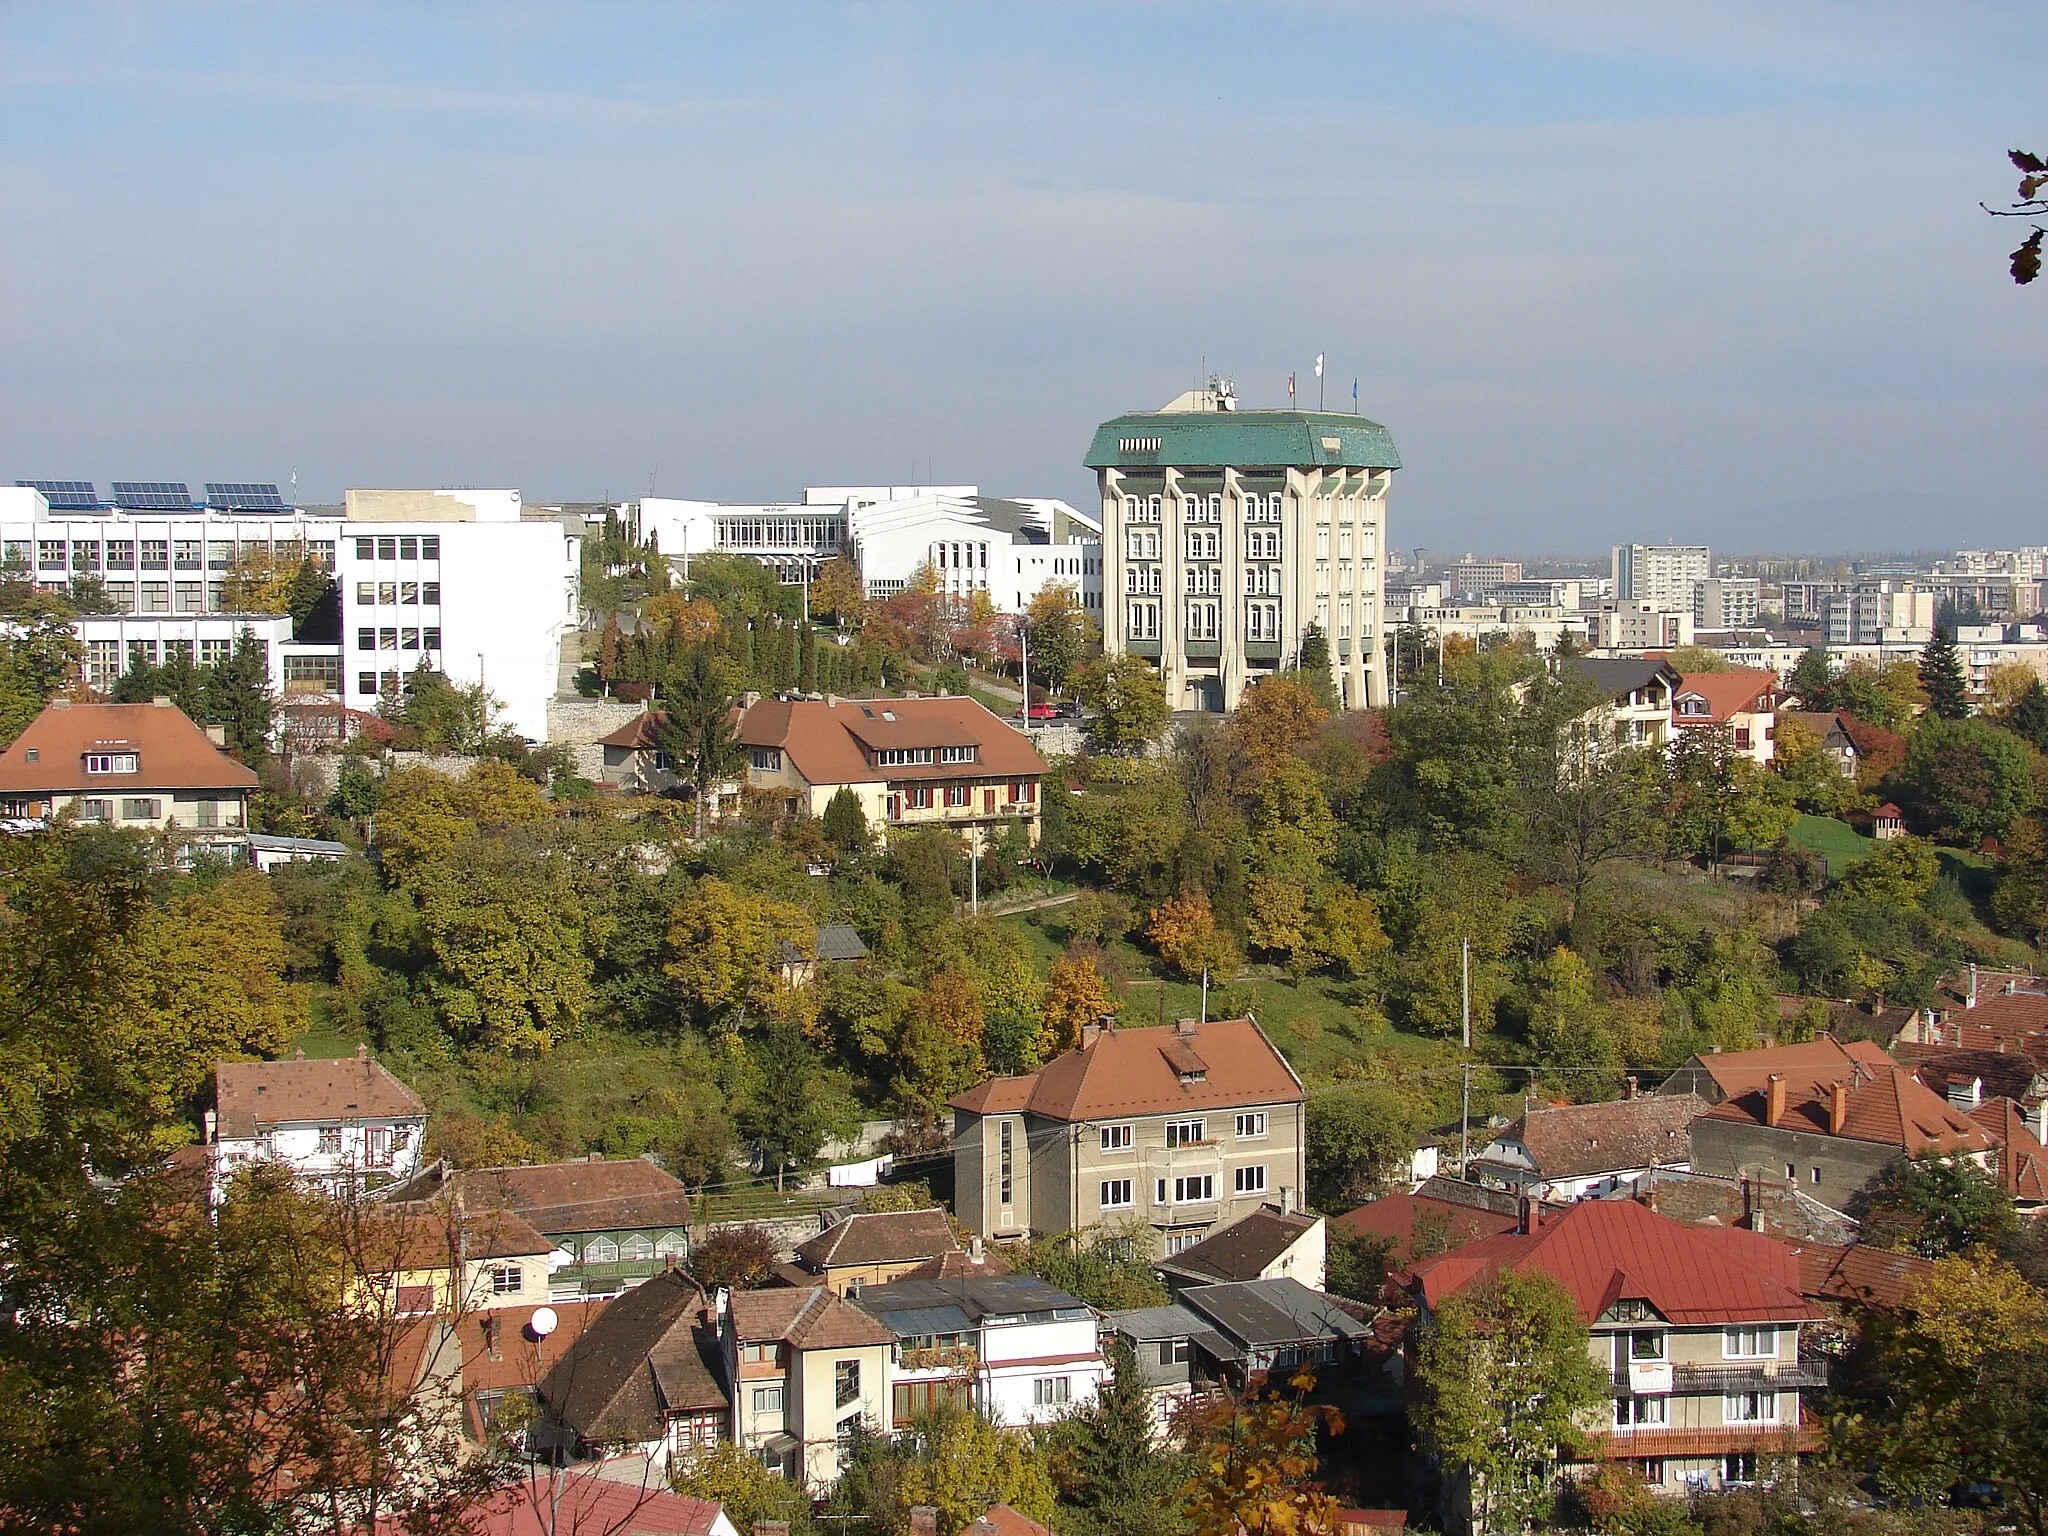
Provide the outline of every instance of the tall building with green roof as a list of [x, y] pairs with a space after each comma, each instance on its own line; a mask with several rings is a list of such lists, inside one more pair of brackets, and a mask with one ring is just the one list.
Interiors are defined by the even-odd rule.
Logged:
[[1384, 657], [1378, 642], [1386, 542], [1386, 493], [1399, 456], [1386, 427], [1355, 414], [1288, 410], [1239, 410], [1227, 383], [1212, 379], [1210, 388], [1190, 391], [1158, 411], [1121, 414], [1098, 427], [1085, 463], [1097, 473], [1103, 513], [1105, 648], [1155, 662], [1175, 710], [1233, 710], [1250, 682], [1301, 663], [1304, 639], [1317, 629], [1328, 639], [1332, 680], [1343, 708], [1379, 706], [1388, 702]]

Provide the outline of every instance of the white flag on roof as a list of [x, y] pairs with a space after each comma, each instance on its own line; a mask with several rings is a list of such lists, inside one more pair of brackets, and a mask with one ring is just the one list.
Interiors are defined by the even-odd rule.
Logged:
[[1323, 376], [1324, 366], [1324, 355], [1319, 353], [1316, 357], [1314, 366], [1315, 376], [1319, 379]]

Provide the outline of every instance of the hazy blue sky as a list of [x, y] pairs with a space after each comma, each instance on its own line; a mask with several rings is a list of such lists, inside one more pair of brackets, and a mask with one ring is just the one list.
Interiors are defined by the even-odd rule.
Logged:
[[989, 3], [197, 5], [0, 2], [0, 477], [279, 479], [325, 501], [349, 485], [516, 484], [536, 499], [661, 494], [773, 499], [804, 485], [934, 477], [1012, 494], [1088, 495], [1081, 455], [1103, 416], [1164, 402], [1208, 366], [1234, 374], [1247, 404], [1283, 404], [1285, 376], [1329, 354], [1329, 398], [1388, 423], [1407, 460], [1391, 508], [1398, 544], [1591, 551], [1618, 537], [1701, 537], [1730, 548], [1863, 549], [2047, 540], [2048, 291], [2014, 289], [2002, 269], [2021, 232], [1976, 210], [2011, 194], [2005, 149], [2048, 146], [2035, 4], [1598, 0], [1113, 4]]

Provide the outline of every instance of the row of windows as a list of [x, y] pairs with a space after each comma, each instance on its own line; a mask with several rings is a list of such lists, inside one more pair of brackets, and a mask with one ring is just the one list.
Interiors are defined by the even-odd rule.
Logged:
[[355, 537], [355, 558], [359, 561], [384, 560], [438, 560], [440, 556], [440, 540], [438, 536]]
[[[200, 830], [242, 826], [242, 810], [239, 803], [202, 800], [190, 805], [191, 825]], [[156, 799], [124, 798], [118, 802], [119, 822], [154, 823], [161, 820], [162, 804]], [[117, 823], [117, 802], [109, 799], [81, 799], [74, 802], [77, 818], [84, 822], [112, 825]]]
[[[1208, 1121], [1205, 1117], [1168, 1122], [1165, 1128], [1166, 1146], [1171, 1147], [1198, 1145], [1208, 1140]], [[1102, 1125], [1098, 1129], [1100, 1150], [1107, 1152], [1130, 1150], [1135, 1144], [1135, 1122]], [[1270, 1134], [1267, 1111], [1238, 1112], [1234, 1118], [1234, 1135], [1240, 1139], [1259, 1139]]]
[[441, 600], [441, 584], [437, 581], [372, 582], [360, 580], [356, 586], [356, 603], [360, 606], [384, 605], [427, 606], [438, 605]]
[[1223, 589], [1221, 566], [1212, 565], [1188, 565], [1184, 572], [1184, 591], [1190, 595], [1219, 595]]
[[394, 650], [439, 650], [442, 644], [440, 627], [390, 627], [376, 628], [365, 626], [357, 629], [357, 651]]
[[[173, 611], [173, 595], [175, 590], [175, 612], [222, 611], [226, 605], [226, 585], [223, 581], [166, 583], [145, 581], [138, 586], [133, 581], [109, 581], [104, 583], [109, 605], [117, 613], [168, 613]], [[62, 592], [62, 586], [50, 589]]]
[[288, 542], [182, 539], [147, 539], [67, 540], [62, 539], [8, 540], [0, 556], [9, 565], [26, 568], [33, 553], [38, 570], [88, 572], [108, 571], [227, 570], [240, 558], [311, 558], [323, 568], [331, 569], [334, 557], [334, 541]]
[[988, 567], [988, 544], [984, 542], [941, 542], [930, 545], [934, 565], [942, 571], [962, 568], [984, 570]]
[[800, 548], [818, 551], [836, 552], [845, 539], [845, 519], [841, 517], [808, 516], [722, 518], [715, 520], [715, 538], [720, 549], [781, 549]]
[[[1214, 1203], [1215, 1195], [1215, 1174], [1201, 1174], [1156, 1178], [1154, 1205]], [[1102, 1180], [1099, 1185], [1099, 1205], [1104, 1210], [1128, 1209], [1135, 1205], [1135, 1182], [1127, 1177]], [[1268, 1170], [1264, 1164], [1240, 1166], [1232, 1171], [1232, 1191], [1239, 1196], [1262, 1194], [1268, 1189]]]
[[[1284, 507], [1284, 493], [1245, 492], [1240, 494], [1239, 500], [1244, 521], [1281, 521]], [[1220, 494], [1181, 497], [1183, 518], [1188, 522], [1220, 522], [1223, 515], [1225, 498]], [[1164, 499], [1159, 495], [1123, 498], [1123, 512], [1128, 521], [1158, 523], [1161, 519]]]
[[[1723, 1357], [1729, 1359], [1775, 1359], [1778, 1346], [1777, 1330], [1773, 1325], [1729, 1327], [1723, 1330]], [[1638, 1329], [1615, 1335], [1617, 1358], [1643, 1362], [1662, 1362], [1668, 1358], [1668, 1333], [1660, 1329]]]
[[[974, 784], [958, 783], [941, 786], [925, 785], [910, 786], [891, 796], [891, 815], [898, 814], [894, 803], [900, 800], [902, 806], [915, 810], [930, 809], [942, 804], [946, 808], [964, 808], [973, 805]], [[1036, 781], [1009, 781], [999, 787], [1005, 803], [1012, 805], [1035, 803], [1036, 798]], [[998, 787], [983, 785], [983, 789], [992, 796]]]
[[606, 1264], [620, 1261], [643, 1262], [658, 1258], [683, 1257], [686, 1251], [686, 1242], [682, 1234], [665, 1231], [658, 1240], [641, 1233], [630, 1234], [621, 1243], [606, 1237], [595, 1238], [585, 1245], [582, 1262], [594, 1264]]
[[[1244, 608], [1244, 633], [1247, 641], [1277, 642], [1280, 638], [1280, 605], [1277, 599], [1263, 598], [1246, 601]], [[1186, 640], [1213, 641], [1219, 637], [1221, 604], [1213, 600], [1199, 598], [1183, 605], [1183, 635]], [[1156, 599], [1140, 598], [1126, 601], [1126, 637], [1131, 640], [1157, 640], [1160, 635], [1160, 604]], [[1352, 610], [1348, 601], [1341, 606], [1338, 633], [1339, 639], [1351, 638]], [[1318, 611], [1320, 617], [1327, 618], [1326, 608]]]
[[84, 763], [86, 774], [131, 774], [139, 771], [139, 754], [132, 752], [90, 753], [85, 755]]

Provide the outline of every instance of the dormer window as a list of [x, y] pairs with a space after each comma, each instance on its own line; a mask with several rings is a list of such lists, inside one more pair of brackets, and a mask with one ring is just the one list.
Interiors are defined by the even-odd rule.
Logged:
[[944, 763], [973, 763], [976, 759], [977, 748], [971, 744], [963, 746], [944, 746], [939, 749], [939, 762]]
[[878, 766], [888, 766], [930, 764], [933, 760], [933, 749], [928, 747], [918, 748], [876, 748], [875, 759]]
[[131, 774], [139, 771], [139, 755], [134, 752], [114, 752], [110, 753], [87, 753], [84, 758], [85, 770], [88, 774]]

